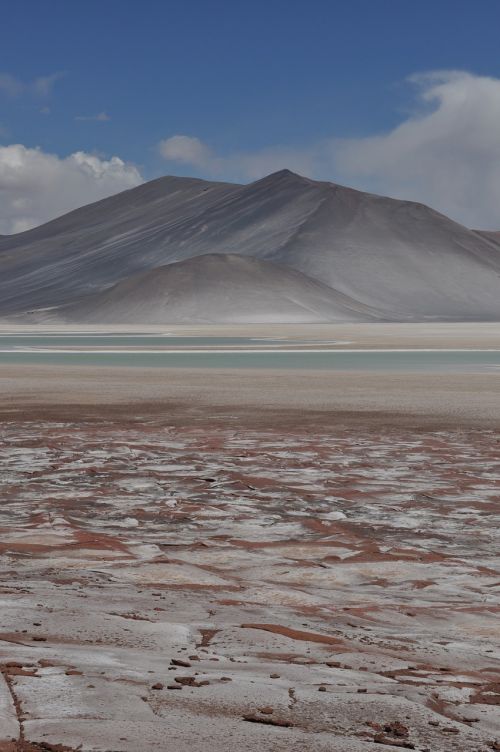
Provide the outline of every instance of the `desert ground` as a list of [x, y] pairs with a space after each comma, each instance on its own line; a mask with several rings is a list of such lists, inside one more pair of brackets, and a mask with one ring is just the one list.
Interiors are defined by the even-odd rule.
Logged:
[[[432, 752], [489, 752], [500, 748], [500, 537], [500, 372], [386, 373], [359, 372], [108, 368], [11, 364], [0, 361], [0, 668], [0, 751], [13, 752], [81, 750], [100, 752], [172, 751], [359, 752], [401, 748]], [[331, 339], [357, 348], [500, 348], [498, 324], [346, 325], [309, 327], [211, 327], [210, 335]], [[175, 327], [175, 333], [196, 334], [207, 329]]]

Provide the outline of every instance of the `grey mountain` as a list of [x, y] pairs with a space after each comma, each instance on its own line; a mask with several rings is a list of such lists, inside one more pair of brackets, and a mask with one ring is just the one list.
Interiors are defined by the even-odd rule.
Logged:
[[479, 234], [485, 237], [486, 239], [491, 240], [495, 242], [499, 245], [500, 245], [500, 231], [479, 231]]
[[[235, 274], [234, 255], [248, 256], [283, 267], [283, 281], [290, 280], [285, 270], [301, 272], [304, 285], [314, 280], [332, 288], [332, 312], [343, 299], [341, 318], [348, 310], [370, 318], [376, 310], [380, 319], [411, 320], [500, 320], [500, 246], [496, 234], [470, 230], [421, 204], [380, 197], [330, 183], [314, 181], [284, 170], [247, 185], [209, 182], [190, 178], [164, 177], [77, 210], [33, 230], [0, 238], [0, 316], [36, 309], [72, 305], [76, 312], [86, 296], [103, 292], [134, 275], [134, 290], [149, 289], [137, 275], [169, 264], [208, 254], [224, 254], [226, 261], [215, 264], [222, 274]], [[312, 305], [310, 286], [304, 292], [309, 306], [331, 320], [324, 304]], [[252, 285], [258, 270], [252, 264], [245, 270], [238, 268], [238, 280], [244, 272]], [[271, 293], [261, 315], [272, 320], [275, 312]], [[283, 286], [276, 293], [276, 300], [286, 297]], [[161, 276], [170, 284], [171, 275], [162, 270]], [[296, 295], [298, 278], [292, 277]], [[215, 284], [213, 276], [203, 284]], [[205, 295], [201, 285], [196, 294]]]
[[207, 254], [132, 275], [106, 290], [84, 298], [81, 302], [59, 309], [58, 314], [66, 320], [89, 323], [188, 323], [349, 321], [377, 319], [381, 313], [357, 303], [320, 282], [309, 278], [297, 271], [250, 257], [221, 254]]

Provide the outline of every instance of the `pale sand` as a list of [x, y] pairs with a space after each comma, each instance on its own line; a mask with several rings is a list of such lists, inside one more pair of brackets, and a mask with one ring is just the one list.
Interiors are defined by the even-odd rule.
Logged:
[[0, 365], [0, 410], [4, 417], [48, 413], [73, 419], [82, 414], [100, 416], [121, 414], [126, 417], [156, 414], [174, 422], [194, 421], [212, 423], [229, 419], [252, 425], [299, 424], [369, 422], [373, 424], [475, 425], [492, 427], [500, 424], [500, 373], [412, 373], [309, 371], [299, 370], [249, 370], [126, 368], [119, 367]]

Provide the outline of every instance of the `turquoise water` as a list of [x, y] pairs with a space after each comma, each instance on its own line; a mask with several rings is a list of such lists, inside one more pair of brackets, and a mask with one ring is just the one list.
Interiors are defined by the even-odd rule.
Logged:
[[[433, 351], [340, 351], [312, 352], [308, 351], [282, 352], [272, 349], [268, 352], [157, 352], [145, 352], [135, 348], [150, 350], [161, 347], [210, 347], [214, 349], [231, 346], [248, 347], [260, 347], [278, 345], [285, 347], [302, 343], [298, 341], [220, 337], [181, 337], [133, 335], [2, 335], [0, 339], [0, 364], [29, 364], [60, 365], [200, 368], [264, 368], [346, 370], [429, 371], [488, 371], [500, 369], [500, 351], [461, 351], [455, 350]], [[103, 348], [102, 352], [69, 351], [63, 352], [50, 352], [63, 347]], [[132, 352], [108, 352], [106, 347], [119, 347]], [[321, 350], [321, 343], [307, 343]]]

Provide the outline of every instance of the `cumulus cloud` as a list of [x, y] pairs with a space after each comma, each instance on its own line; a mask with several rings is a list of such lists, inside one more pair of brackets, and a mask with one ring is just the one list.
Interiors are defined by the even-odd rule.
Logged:
[[64, 158], [43, 151], [18, 144], [0, 147], [0, 234], [10, 234], [28, 229], [78, 207], [140, 184], [144, 180], [136, 167], [115, 156], [105, 159], [82, 151], [76, 152]]
[[422, 106], [422, 111], [410, 117], [388, 133], [362, 139], [354, 139], [332, 144], [332, 158], [338, 172], [375, 191], [425, 202], [470, 226], [500, 228], [500, 80], [452, 71], [444, 71], [415, 76], [409, 81], [416, 87], [418, 103]]
[[56, 82], [65, 76], [65, 72], [58, 72], [45, 76], [38, 77], [32, 81], [26, 82], [8, 73], [0, 72], [0, 92], [11, 97], [17, 97], [26, 94], [30, 94], [40, 98], [45, 98], [50, 95]]
[[74, 120], [81, 121], [89, 121], [106, 122], [111, 120], [111, 117], [104, 111], [103, 111], [95, 115], [85, 116], [76, 116]]
[[364, 138], [340, 139], [334, 135], [320, 142], [295, 149], [276, 146], [266, 149], [222, 155], [214, 153], [210, 147], [194, 136], [177, 135], [160, 142], [160, 152], [168, 162], [187, 165], [213, 177], [242, 180], [256, 178], [285, 167], [309, 176], [348, 184], [361, 189], [426, 203], [470, 227], [500, 228], [500, 80], [459, 71], [436, 71], [412, 76], [408, 81], [414, 92], [413, 112], [390, 131]]

